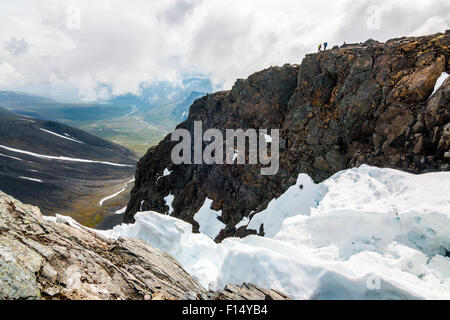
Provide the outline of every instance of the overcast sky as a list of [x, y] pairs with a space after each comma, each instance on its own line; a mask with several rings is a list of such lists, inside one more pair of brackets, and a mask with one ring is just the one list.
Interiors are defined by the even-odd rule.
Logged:
[[[59, 99], [72, 100], [80, 98], [86, 100], [105, 99], [111, 94], [138, 93], [141, 85], [157, 81], [179, 82], [182, 78], [194, 75], [210, 77], [216, 89], [229, 89], [237, 78], [244, 78], [254, 72], [270, 66], [288, 63], [300, 63], [305, 53], [316, 51], [319, 43], [327, 41], [331, 46], [345, 42], [362, 42], [369, 38], [384, 41], [394, 37], [442, 32], [450, 28], [450, 0], [444, 0], [315, 0], [311, 1], [287, 0], [73, 0], [1, 0], [0, 5], [0, 90], [20, 90], [54, 96]], [[113, 88], [110, 93], [105, 87]]]

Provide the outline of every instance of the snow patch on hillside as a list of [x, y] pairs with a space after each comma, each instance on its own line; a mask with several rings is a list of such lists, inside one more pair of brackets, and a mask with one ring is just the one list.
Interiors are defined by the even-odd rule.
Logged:
[[100, 200], [99, 205], [102, 206], [103, 206], [104, 202], [108, 201], [109, 200], [114, 198], [126, 190], [126, 187], [123, 187], [122, 189], [115, 193]]
[[41, 183], [42, 183], [44, 182], [40, 179], [33, 178], [22, 176], [19, 177], [19, 178], [30, 181]]
[[123, 207], [123, 208], [116, 211], [115, 214], [120, 215], [120, 214], [124, 214], [126, 211], [127, 207]]
[[133, 179], [125, 183], [122, 189], [115, 193], [111, 195], [100, 200], [99, 205], [102, 206], [103, 206], [104, 202], [106, 202], [108, 200], [112, 199], [116, 197], [120, 194], [126, 190], [129, 184], [134, 182], [135, 181], [134, 177]]
[[75, 142], [80, 144], [84, 144], [84, 143], [80, 141], [73, 138], [72, 138], [62, 135], [56, 133], [42, 128], [39, 129], [42, 131], [58, 137], [64, 139]]
[[174, 211], [172, 205], [174, 199], [174, 195], [170, 194], [164, 198], [165, 203], [169, 208], [168, 216], [169, 214], [170, 216], [173, 212]]
[[316, 207], [322, 199], [322, 196], [327, 190], [326, 186], [322, 185], [316, 185], [308, 175], [304, 174], [300, 174], [295, 185], [291, 187], [281, 196], [277, 199], [272, 200], [268, 205], [267, 209], [254, 215], [247, 228], [255, 230], [258, 232], [263, 224], [265, 236], [272, 238], [280, 231], [284, 220], [290, 217], [298, 215], [309, 215], [312, 208]]
[[34, 157], [43, 159], [48, 160], [53, 160], [62, 161], [73, 162], [88, 163], [101, 164], [120, 167], [134, 167], [131, 165], [121, 164], [109, 162], [100, 161], [83, 159], [72, 158], [61, 156], [52, 156], [39, 154], [31, 152], [0, 145], [0, 148], [13, 152], [28, 155]]
[[447, 72], [443, 72], [439, 78], [437, 80], [433, 91], [431, 95], [431, 96], [435, 94], [439, 89], [445, 81], [450, 75]]
[[20, 161], [24, 161], [22, 159], [15, 157], [10, 156], [0, 153], [0, 156], [16, 160]]
[[200, 209], [194, 216], [194, 220], [199, 223], [200, 227], [200, 232], [208, 236], [213, 240], [219, 235], [220, 231], [227, 226], [219, 220], [217, 219], [222, 215], [222, 211], [216, 211], [211, 208], [213, 202], [210, 198], [206, 198], [204, 204]]
[[19, 120], [28, 122], [32, 123], [36, 123], [36, 121], [30, 119], [20, 118], [16, 118]]

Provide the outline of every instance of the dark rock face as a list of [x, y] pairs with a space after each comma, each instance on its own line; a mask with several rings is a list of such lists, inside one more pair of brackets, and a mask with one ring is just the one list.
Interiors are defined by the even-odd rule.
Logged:
[[[191, 107], [188, 119], [177, 127], [193, 131], [194, 121], [202, 121], [204, 130], [211, 128], [220, 129], [280, 129], [280, 169], [276, 176], [261, 176], [259, 165], [173, 165], [171, 159], [171, 150], [176, 144], [169, 135], [157, 146], [153, 147], [138, 163], [136, 181], [125, 217], [125, 222], [132, 222], [134, 214], [141, 209], [168, 213], [169, 209], [163, 198], [170, 194], [174, 195], [172, 215], [189, 222], [198, 230], [198, 224], [192, 219], [207, 197], [213, 200], [212, 209], [222, 211], [221, 219], [227, 226], [215, 240], [219, 241], [229, 236], [244, 236], [252, 232], [243, 227], [236, 231], [235, 225], [245, 217], [264, 209], [270, 200], [279, 196], [294, 184], [299, 173], [308, 173], [317, 183], [341, 170], [365, 164], [395, 168], [415, 173], [450, 169], [450, 79], [446, 80], [437, 92], [432, 95], [436, 81], [444, 71], [450, 73], [450, 33], [424, 37], [395, 39], [383, 44], [372, 40], [362, 44], [356, 44], [308, 55], [301, 64], [270, 68], [252, 75], [246, 80], [238, 80], [231, 91], [219, 92], [197, 100]], [[162, 176], [165, 168], [173, 171], [169, 176]]]

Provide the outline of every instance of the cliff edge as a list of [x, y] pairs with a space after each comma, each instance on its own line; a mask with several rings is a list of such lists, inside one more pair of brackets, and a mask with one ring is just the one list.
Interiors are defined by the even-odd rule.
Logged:
[[413, 173], [450, 170], [450, 82], [448, 78], [438, 87], [437, 80], [450, 71], [450, 31], [433, 35], [393, 39], [383, 43], [371, 40], [358, 44], [350, 44], [306, 56], [301, 64], [270, 68], [254, 74], [245, 80], [238, 80], [231, 90], [212, 94], [195, 101], [191, 107], [188, 119], [177, 127], [194, 132], [194, 121], [202, 121], [204, 131], [211, 128], [218, 129], [280, 129], [280, 167], [277, 175], [271, 176], [260, 176], [261, 165], [174, 165], [171, 160], [171, 151], [176, 144], [169, 135], [157, 146], [151, 148], [138, 164], [136, 172], [136, 183], [124, 218], [125, 222], [133, 222], [135, 212], [150, 210], [168, 214], [192, 223], [196, 232], [200, 227], [194, 216], [208, 199], [212, 200], [211, 209], [220, 213], [218, 218], [225, 226], [215, 240], [219, 241], [230, 236], [243, 236], [253, 233], [264, 234], [264, 230], [247, 230], [245, 226], [236, 227], [244, 218], [264, 209], [271, 200], [278, 197], [295, 183], [299, 173], [306, 173], [319, 182], [344, 169], [366, 164], [374, 166], [394, 168]]

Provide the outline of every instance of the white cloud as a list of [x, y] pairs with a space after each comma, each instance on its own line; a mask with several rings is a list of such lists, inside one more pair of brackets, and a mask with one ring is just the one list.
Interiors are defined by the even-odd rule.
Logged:
[[[151, 1], [143, 0], [92, 0], [17, 0], [13, 2], [0, 2], [0, 45], [15, 39], [27, 44], [25, 51], [17, 42], [11, 47], [0, 46], [0, 65], [3, 72], [15, 74], [13, 81], [0, 74], [0, 88], [22, 85], [36, 88], [65, 86], [78, 89], [81, 98], [89, 100], [107, 97], [104, 85], [111, 85], [113, 95], [130, 92], [139, 93], [140, 84], [158, 81], [179, 82], [182, 77], [188, 74], [203, 74], [209, 76], [218, 88], [229, 89], [235, 80], [267, 67], [287, 63], [299, 63], [305, 54], [316, 50], [319, 43], [326, 41], [331, 45], [360, 41], [372, 38], [383, 41], [393, 37], [444, 31], [450, 25], [450, 4], [448, 0], [421, 1], [417, 0], [350, 1], [247, 0], [170, 0]], [[367, 8], [374, 4], [379, 6], [381, 22], [379, 30], [367, 28]], [[67, 28], [68, 7], [80, 7], [80, 28]], [[21, 54], [11, 54], [15, 47]]]
[[24, 78], [13, 66], [6, 62], [4, 62], [0, 64], [0, 87], [3, 87], [7, 89], [11, 89], [15, 87], [20, 86], [24, 84]]
[[426, 22], [418, 28], [412, 32], [412, 35], [416, 36], [420, 36], [436, 32], [436, 30], [450, 29], [450, 12], [449, 12], [446, 17], [442, 16], [434, 16], [426, 20]]

